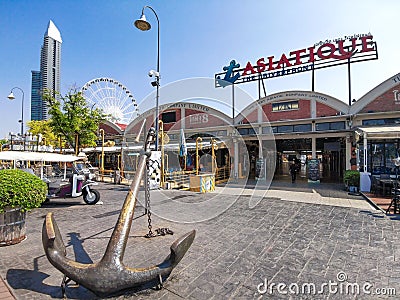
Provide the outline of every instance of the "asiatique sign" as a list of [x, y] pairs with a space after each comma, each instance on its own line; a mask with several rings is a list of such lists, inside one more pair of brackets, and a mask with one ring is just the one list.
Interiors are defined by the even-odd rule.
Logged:
[[366, 34], [358, 34], [319, 42], [309, 47], [292, 51], [288, 54], [282, 53], [278, 59], [274, 56], [262, 57], [255, 62], [248, 61], [244, 68], [240, 68], [240, 64], [233, 60], [231, 60], [229, 65], [223, 67], [224, 72], [215, 74], [216, 87], [224, 87], [228, 85], [244, 83], [259, 80], [294, 74], [329, 67], [363, 61], [376, 59], [378, 58], [377, 45], [373, 38], [372, 33]]

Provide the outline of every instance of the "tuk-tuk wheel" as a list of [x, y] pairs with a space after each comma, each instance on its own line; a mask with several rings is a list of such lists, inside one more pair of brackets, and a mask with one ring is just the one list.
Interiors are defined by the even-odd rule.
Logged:
[[97, 190], [91, 189], [90, 190], [91, 195], [90, 197], [86, 189], [83, 189], [82, 193], [83, 195], [83, 199], [85, 203], [89, 205], [93, 205], [97, 203], [100, 199], [100, 194]]

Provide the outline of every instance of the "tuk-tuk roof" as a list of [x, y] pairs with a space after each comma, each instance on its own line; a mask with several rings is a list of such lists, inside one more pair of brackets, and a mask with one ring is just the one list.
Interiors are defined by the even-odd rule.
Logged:
[[36, 152], [14, 151], [2, 151], [0, 154], [0, 160], [8, 160], [12, 161], [16, 160], [25, 161], [34, 161], [57, 162], [72, 162], [81, 159], [81, 158], [74, 155], [66, 155], [57, 153], [41, 152]]

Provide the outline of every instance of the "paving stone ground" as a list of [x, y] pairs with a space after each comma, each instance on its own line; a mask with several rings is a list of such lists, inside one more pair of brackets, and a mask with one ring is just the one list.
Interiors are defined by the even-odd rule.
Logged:
[[[152, 192], [152, 204], [158, 213], [169, 210], [166, 217], [180, 216], [173, 221], [153, 215], [153, 227], [169, 227], [175, 234], [148, 240], [142, 236], [147, 233], [147, 218], [143, 216], [134, 220], [123, 263], [131, 267], [144, 267], [160, 263], [169, 253], [169, 246], [181, 235], [193, 229], [197, 231], [193, 245], [165, 283], [164, 289], [131, 290], [119, 295], [111, 295], [110, 299], [372, 299], [395, 299], [400, 296], [376, 295], [378, 291], [400, 293], [400, 224], [398, 218], [386, 216], [372, 207], [360, 196], [350, 196], [335, 185], [325, 185], [321, 188], [304, 185], [272, 185], [270, 194], [264, 195], [255, 207], [249, 209], [249, 186], [245, 194], [239, 189], [227, 189], [222, 192], [202, 194], [175, 190]], [[67, 248], [67, 256], [81, 262], [97, 261], [102, 257], [126, 195], [128, 187], [109, 184], [100, 184], [99, 188], [104, 205], [86, 206], [80, 198], [54, 201], [30, 212], [27, 219], [27, 239], [18, 245], [0, 247], [0, 275], [9, 285], [18, 299], [43, 299], [62, 298], [60, 286], [62, 274], [51, 265], [44, 254], [41, 238], [42, 225], [46, 212], [53, 212]], [[214, 201], [217, 210], [227, 203], [232, 205], [216, 217], [196, 223], [181, 223], [178, 219], [184, 216], [195, 221], [201, 212], [201, 207]], [[67, 289], [67, 297], [71, 299], [99, 299], [96, 295], [81, 286], [71, 284]], [[134, 216], [143, 215], [144, 209], [139, 202]], [[356, 291], [360, 288], [359, 295], [350, 292]]]

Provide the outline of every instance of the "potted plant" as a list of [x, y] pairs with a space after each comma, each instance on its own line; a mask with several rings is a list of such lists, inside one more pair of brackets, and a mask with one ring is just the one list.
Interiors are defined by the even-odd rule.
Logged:
[[343, 179], [346, 187], [349, 192], [354, 193], [358, 193], [359, 186], [360, 182], [360, 172], [356, 170], [346, 170], [344, 174], [344, 178]]
[[41, 205], [46, 200], [47, 188], [46, 183], [36, 176], [18, 169], [5, 169], [0, 171], [0, 245], [9, 245], [18, 243], [25, 239], [26, 236], [25, 221], [26, 212]]

